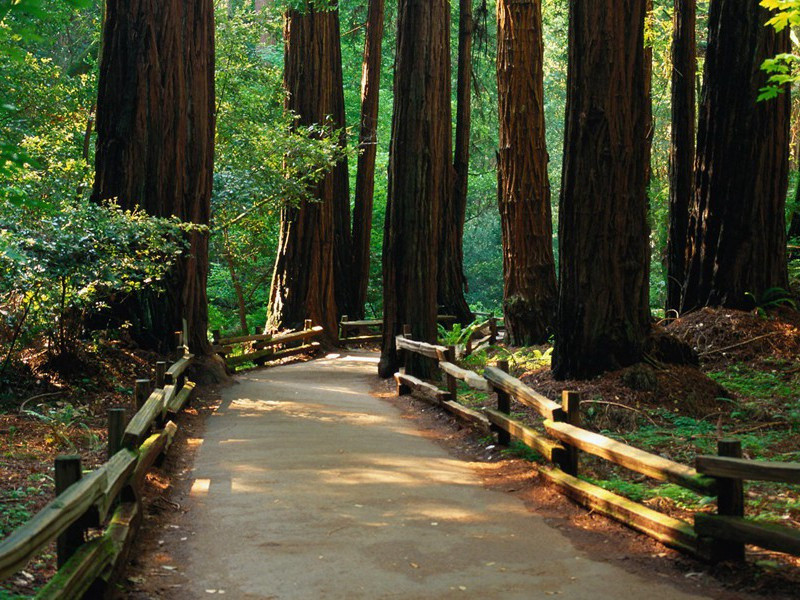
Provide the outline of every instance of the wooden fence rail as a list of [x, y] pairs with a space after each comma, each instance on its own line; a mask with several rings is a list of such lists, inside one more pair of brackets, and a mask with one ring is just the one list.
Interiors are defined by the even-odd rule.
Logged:
[[[502, 445], [516, 439], [556, 466], [540, 467], [540, 474], [574, 501], [617, 520], [668, 545], [711, 561], [744, 560], [744, 544], [752, 544], [768, 549], [800, 556], [800, 530], [779, 525], [765, 525], [745, 519], [742, 481], [746, 479], [800, 484], [800, 463], [743, 460], [739, 442], [723, 440], [719, 442], [719, 456], [698, 456], [694, 468], [642, 450], [600, 434], [583, 429], [580, 425], [580, 396], [574, 392], [564, 391], [561, 405], [545, 397], [508, 374], [508, 365], [502, 361], [495, 367], [486, 367], [482, 376], [453, 364], [455, 349], [413, 340], [405, 335], [396, 337], [397, 348], [402, 352], [403, 366], [395, 376], [398, 382], [398, 394], [416, 391], [463, 419], [481, 428], [488, 422]], [[693, 524], [666, 515], [578, 478], [580, 452], [588, 453], [651, 478], [676, 484], [705, 497], [717, 496], [717, 514], [697, 513]], [[408, 352], [438, 360], [446, 385], [445, 390], [405, 373]], [[497, 393], [497, 409], [484, 408], [481, 414], [458, 404], [455, 379], [466, 382], [470, 388], [480, 391], [491, 391]], [[542, 418], [542, 433], [521, 423], [510, 417], [511, 399], [535, 410]]]
[[[142, 397], [153, 382], [138, 379], [134, 401], [138, 409], [129, 423], [124, 427], [124, 409], [109, 409], [108, 462], [82, 477], [79, 457], [59, 457], [56, 462], [57, 496], [33, 517], [0, 542], [0, 581], [24, 568], [28, 561], [54, 539], [58, 538], [58, 572], [37, 594], [37, 598], [62, 598], [101, 597], [105, 594], [129, 550], [141, 517], [139, 493], [146, 474], [160, 456], [168, 450], [178, 428], [171, 420], [162, 425], [166, 415], [176, 415], [190, 399], [195, 384], [185, 380], [185, 372], [192, 363], [192, 356], [184, 353], [185, 347], [179, 342], [180, 357], [167, 369], [164, 363], [156, 364], [155, 383], [160, 385], [142, 401]], [[111, 516], [101, 536], [86, 542], [86, 528], [100, 528]], [[160, 428], [150, 436], [154, 427]]]
[[[266, 362], [309, 352], [316, 352], [321, 345], [314, 340], [322, 334], [323, 330], [322, 326], [314, 326], [310, 320], [306, 320], [303, 330], [277, 335], [268, 334], [223, 338], [219, 337], [219, 332], [214, 332], [214, 350], [222, 356], [229, 368], [234, 369], [244, 364], [252, 362], [260, 365]], [[243, 345], [241, 354], [230, 356], [233, 352], [236, 345]]]
[[[339, 341], [344, 344], [377, 341], [382, 339], [383, 319], [375, 319], [349, 320], [348, 315], [342, 315], [339, 325]], [[457, 317], [450, 315], [437, 315], [437, 321], [444, 325], [452, 325], [455, 321]]]

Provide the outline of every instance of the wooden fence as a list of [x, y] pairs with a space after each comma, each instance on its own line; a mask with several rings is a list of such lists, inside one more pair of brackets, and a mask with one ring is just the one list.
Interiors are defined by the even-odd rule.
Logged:
[[[365, 320], [355, 320], [351, 321], [347, 315], [341, 317], [339, 325], [339, 340], [341, 344], [372, 342], [381, 340], [382, 336], [383, 320], [379, 319]], [[436, 320], [445, 326], [452, 325], [455, 321], [457, 317], [449, 315], [439, 315]]]
[[[179, 347], [180, 357], [169, 368], [165, 362], [156, 363], [154, 380], [140, 379], [135, 382], [134, 395], [137, 413], [125, 424], [126, 409], [110, 408], [108, 415], [108, 461], [87, 475], [82, 474], [80, 457], [64, 456], [56, 458], [55, 471], [56, 497], [29, 521], [15, 530], [0, 543], [0, 581], [20, 570], [53, 539], [57, 539], [57, 573], [37, 594], [36, 598], [97, 598], [106, 594], [124, 562], [142, 518], [140, 492], [146, 472], [168, 449], [178, 428], [172, 420], [189, 401], [195, 386], [184, 375], [193, 358], [181, 343]], [[87, 530], [104, 529], [99, 535], [87, 541]]]
[[[476, 351], [494, 344], [504, 335], [504, 327], [501, 319], [497, 319], [489, 313], [479, 313], [488, 317], [485, 320], [465, 328], [464, 332], [455, 345], [457, 358], [462, 358], [471, 354]], [[344, 345], [355, 343], [375, 342], [382, 339], [382, 333], [383, 321], [379, 319], [371, 320], [358, 320], [350, 321], [347, 315], [341, 318], [339, 325], [339, 341]], [[455, 323], [456, 317], [449, 315], [439, 315], [437, 319], [439, 323], [445, 326], [451, 326]]]
[[213, 332], [214, 338], [214, 351], [221, 355], [230, 369], [235, 370], [245, 364], [252, 362], [260, 366], [267, 362], [301, 354], [317, 351], [320, 346], [319, 342], [313, 341], [321, 335], [323, 330], [322, 326], [313, 326], [312, 320], [306, 320], [303, 331], [296, 331], [278, 335], [264, 334], [224, 338], [220, 337], [219, 331]]
[[[455, 348], [414, 341], [406, 334], [396, 338], [397, 348], [402, 352], [404, 363], [411, 352], [436, 360], [447, 390], [404, 373], [406, 368], [395, 374], [398, 395], [416, 391], [461, 419], [483, 430], [497, 431], [499, 443], [507, 445], [515, 440], [536, 451], [550, 464], [538, 467], [542, 476], [575, 502], [617, 520], [670, 546], [707, 560], [744, 560], [744, 544], [800, 556], [800, 531], [785, 526], [760, 524], [744, 518], [743, 480], [777, 481], [787, 483], [800, 483], [800, 464], [742, 460], [740, 442], [724, 440], [719, 442], [719, 456], [699, 456], [693, 468], [582, 428], [580, 421], [580, 396], [577, 392], [563, 391], [561, 404], [548, 399], [508, 374], [508, 363], [502, 360], [497, 367], [487, 367], [482, 376], [453, 364]], [[656, 480], [673, 483], [705, 497], [717, 497], [717, 514], [697, 513], [692, 523], [669, 516], [578, 478], [580, 452], [585, 452]], [[463, 381], [473, 390], [496, 393], [497, 409], [472, 410], [458, 403], [457, 379]], [[542, 432], [530, 428], [510, 416], [511, 399], [536, 411], [542, 418]]]

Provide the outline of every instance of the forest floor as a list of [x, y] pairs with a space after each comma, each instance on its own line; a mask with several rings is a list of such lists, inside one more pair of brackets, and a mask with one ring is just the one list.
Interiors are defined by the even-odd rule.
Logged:
[[[697, 453], [714, 453], [717, 440], [725, 436], [741, 439], [746, 457], [800, 461], [800, 315], [787, 309], [767, 314], [707, 309], [673, 322], [667, 329], [696, 348], [701, 358], [701, 371], [686, 367], [642, 366], [611, 373], [590, 382], [554, 382], [548, 373], [548, 348], [521, 349], [491, 348], [463, 361], [477, 370], [498, 358], [510, 358], [513, 373], [541, 392], [557, 400], [563, 388], [582, 391], [584, 426], [691, 465]], [[106, 409], [119, 406], [131, 409], [133, 380], [150, 376], [153, 363], [163, 357], [129, 350], [122, 344], [103, 345], [99, 354], [89, 352], [71, 377], [61, 377], [42, 351], [27, 353], [24, 367], [6, 378], [0, 397], [0, 540], [53, 498], [53, 459], [60, 454], [80, 454], [85, 470], [104, 462]], [[750, 547], [748, 568], [704, 568], [654, 543], [640, 553], [645, 559], [685, 565], [686, 577], [715, 577], [734, 588], [774, 595], [800, 583], [800, 561]], [[674, 486], [653, 484], [585, 456], [581, 470], [593, 482], [680, 518], [699, 510], [713, 510], [713, 503]], [[457, 428], [459, 434], [447, 434], [481, 461], [506, 465], [484, 473], [507, 489], [535, 489], [536, 503], [553, 510], [571, 510], [561, 495], [543, 491], [527, 459], [537, 458], [519, 447], [501, 451], [488, 439], [481, 440]], [[747, 514], [764, 520], [800, 526], [800, 491], [796, 487], [754, 483], [747, 486]], [[49, 548], [28, 565], [24, 571], [0, 584], [0, 599], [31, 595], [55, 570], [54, 548]], [[174, 511], [169, 496], [172, 474], [156, 471], [151, 478], [151, 514]], [[606, 520], [574, 508], [570, 521], [585, 532], [621, 529]], [[202, 429], [203, 415], [214, 411], [214, 400], [197, 403], [187, 416], [191, 430]], [[491, 398], [463, 390], [459, 400], [471, 406], [493, 405]], [[535, 427], [538, 421], [516, 404], [512, 409], [516, 417], [526, 419]], [[445, 418], [430, 410], [430, 418], [437, 423]], [[473, 440], [468, 444], [458, 441], [466, 436]]]

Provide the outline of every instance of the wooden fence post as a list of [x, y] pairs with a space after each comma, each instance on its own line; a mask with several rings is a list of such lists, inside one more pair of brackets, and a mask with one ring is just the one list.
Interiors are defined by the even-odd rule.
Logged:
[[[726, 478], [717, 478], [718, 494], [718, 515], [744, 517], [744, 500], [743, 483], [742, 479]], [[740, 542], [712, 540], [710, 550], [710, 557], [713, 562], [732, 561], [745, 561], [745, 545]], [[718, 440], [718, 456], [734, 458], [742, 458], [741, 442], [737, 440]]]
[[217, 329], [216, 329], [212, 331], [212, 339], [214, 344], [217, 345], [219, 344], [219, 340], [221, 339], [221, 330]]
[[496, 344], [498, 335], [497, 324], [497, 320], [494, 316], [490, 316], [489, 318], [490, 336], [490, 340], [489, 338], [490, 346]]
[[[401, 373], [407, 373], [407, 369], [409, 360], [410, 351], [402, 350], [401, 367]], [[412, 339], [412, 330], [410, 324], [404, 324], [402, 328], [402, 335], [407, 339]]]
[[304, 331], [308, 331], [312, 329], [313, 325], [313, 323], [311, 319], [305, 319], [304, 324]]
[[[445, 373], [445, 376], [447, 388], [450, 395], [450, 400], [457, 402], [458, 395], [457, 382], [456, 378], [449, 373]], [[449, 345], [445, 356], [447, 361], [451, 363], [455, 363], [456, 350], [454, 345]]]
[[345, 325], [349, 320], [349, 316], [344, 314], [341, 318], [339, 328], [339, 336], [341, 340], [345, 340], [348, 336], [348, 331]]
[[125, 419], [126, 412], [124, 408], [109, 408], [107, 414], [107, 454], [109, 459], [119, 451], [122, 446], [122, 440], [126, 424]]
[[134, 391], [135, 407], [136, 411], [142, 408], [150, 393], [150, 385], [151, 383], [150, 379], [135, 379]]
[[163, 388], [165, 384], [165, 375], [167, 367], [167, 363], [164, 361], [157, 361], [155, 367], [155, 388]]
[[[563, 416], [559, 420], [575, 426], [579, 428], [581, 423], [580, 414], [580, 393], [566, 390], [562, 392], [562, 398]], [[561, 469], [561, 470], [570, 475], [577, 476], [579, 469], [579, 456], [577, 448], [568, 444], [564, 443], [565, 451], [556, 457], [556, 461]]]
[[[506, 392], [496, 388], [498, 411], [503, 413], [506, 415], [510, 415], [510, 395]], [[509, 433], [502, 429], [498, 429], [498, 443], [508, 446], [511, 441], [511, 437]], [[499, 360], [496, 366], [505, 373], [509, 373], [509, 364], [507, 360]]]
[[[57, 565], [60, 569], [80, 547], [84, 542], [85, 526], [82, 519], [78, 519], [63, 532], [57, 539]], [[55, 492], [56, 496], [62, 493], [71, 485], [81, 479], [82, 475], [80, 456], [75, 455], [59, 456], [55, 459]]]
[[[409, 356], [409, 351], [405, 350], [401, 350], [400, 365], [400, 372], [404, 374], [407, 373], [407, 368]], [[411, 393], [411, 389], [398, 381], [397, 384], [397, 395], [399, 396]], [[402, 336], [406, 338], [411, 338], [411, 326], [405, 323], [402, 328]]]

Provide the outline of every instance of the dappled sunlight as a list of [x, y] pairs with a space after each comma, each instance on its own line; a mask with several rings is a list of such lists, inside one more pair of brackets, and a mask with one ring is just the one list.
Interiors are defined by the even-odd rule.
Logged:
[[393, 483], [408, 486], [422, 486], [438, 483], [459, 485], [463, 483], [466, 472], [462, 463], [456, 460], [422, 458], [418, 456], [366, 457], [361, 456], [358, 461], [363, 464], [355, 468], [320, 471], [319, 476], [326, 483], [333, 485], [362, 485], [366, 483]]
[[204, 496], [208, 494], [210, 487], [211, 483], [210, 479], [203, 478], [201, 479], [196, 479], [194, 480], [190, 489], [190, 496], [195, 497]]
[[378, 365], [380, 358], [377, 352], [375, 356], [370, 356], [348, 355], [341, 358], [342, 361], [349, 362], [356, 362], [373, 364]]
[[[274, 380], [268, 379], [258, 381], [257, 383], [267, 384], [277, 390], [289, 390], [292, 395], [308, 394], [312, 396], [319, 395], [319, 392], [340, 394], [359, 397], [366, 401], [372, 400], [369, 396], [365, 396], [363, 392], [355, 391], [349, 387], [348, 383], [351, 381], [351, 377], [331, 377], [325, 384], [321, 384], [317, 381]], [[337, 380], [341, 381], [343, 385], [336, 385]]]
[[229, 409], [236, 412], [237, 418], [260, 417], [266, 412], [277, 412], [286, 417], [305, 419], [311, 421], [331, 423], [336, 422], [347, 422], [363, 426], [370, 425], [384, 425], [388, 420], [384, 417], [366, 412], [349, 410], [333, 409], [329, 406], [320, 404], [281, 400], [267, 400], [263, 401], [240, 398], [231, 402]]

